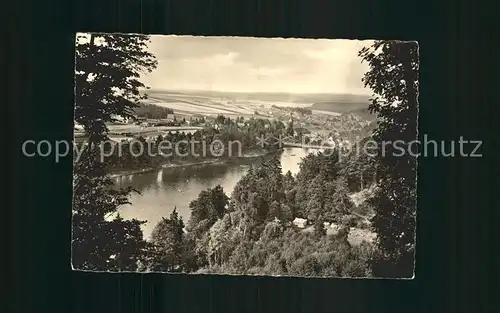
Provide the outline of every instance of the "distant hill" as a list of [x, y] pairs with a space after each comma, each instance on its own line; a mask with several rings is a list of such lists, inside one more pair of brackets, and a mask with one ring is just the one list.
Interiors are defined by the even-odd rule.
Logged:
[[311, 109], [316, 110], [320, 110], [340, 113], [344, 113], [360, 109], [366, 109], [368, 108], [370, 96], [358, 95], [335, 95], [334, 99], [327, 101], [316, 102], [312, 105]]
[[[229, 92], [221, 91], [199, 90], [182, 91], [178, 90], [171, 90], [151, 89], [146, 92], [152, 96], [155, 94], [174, 94], [195, 96], [202, 97], [223, 97], [232, 98], [240, 100], [250, 100], [273, 101], [293, 102], [302, 103], [326, 103], [330, 102], [335, 103], [354, 103], [359, 102], [363, 103], [368, 101], [368, 96], [359, 95], [318, 93], [314, 94], [285, 93], [281, 92]], [[358, 107], [350, 107], [351, 110]]]

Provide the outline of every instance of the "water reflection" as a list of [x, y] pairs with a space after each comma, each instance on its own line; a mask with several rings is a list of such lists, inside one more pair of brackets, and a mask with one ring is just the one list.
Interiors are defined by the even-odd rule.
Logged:
[[163, 179], [163, 169], [162, 169], [158, 171], [157, 178], [157, 184], [161, 184], [163, 180], [162, 177]]

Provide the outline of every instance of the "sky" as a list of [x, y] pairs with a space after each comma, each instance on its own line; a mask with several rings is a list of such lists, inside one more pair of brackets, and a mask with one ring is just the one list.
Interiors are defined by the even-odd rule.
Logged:
[[363, 87], [361, 79], [369, 66], [356, 55], [363, 46], [371, 45], [370, 41], [312, 39], [251, 38], [247, 37], [206, 37], [153, 35], [148, 50], [156, 56], [159, 67], [150, 74], [142, 76], [142, 81], [153, 89], [188, 90], [206, 90], [244, 92], [330, 93], [371, 94], [370, 90]]

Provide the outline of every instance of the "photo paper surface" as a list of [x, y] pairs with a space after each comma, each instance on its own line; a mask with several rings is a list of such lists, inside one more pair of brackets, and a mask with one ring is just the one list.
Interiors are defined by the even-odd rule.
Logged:
[[416, 219], [417, 153], [411, 148], [418, 135], [418, 43], [389, 40], [367, 40], [223, 37], [90, 33], [78, 33], [76, 37], [72, 243], [72, 269], [81, 271], [313, 277], [410, 279], [414, 277]]

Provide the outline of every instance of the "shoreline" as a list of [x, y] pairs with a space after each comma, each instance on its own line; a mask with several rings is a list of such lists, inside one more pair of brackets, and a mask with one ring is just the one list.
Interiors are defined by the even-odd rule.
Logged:
[[166, 163], [160, 166], [156, 167], [141, 169], [131, 170], [127, 170], [108, 174], [110, 178], [114, 178], [131, 175], [136, 174], [146, 173], [156, 171], [165, 168], [175, 168], [192, 166], [201, 165], [213, 164], [216, 163], [223, 162], [220, 158], [215, 160], [206, 161], [198, 162], [172, 163]]
[[200, 165], [219, 164], [230, 162], [236, 160], [256, 158], [268, 155], [277, 152], [275, 151], [262, 151], [258, 153], [249, 153], [245, 154], [241, 157], [235, 158], [225, 158], [213, 159], [202, 161], [181, 161], [169, 163], [165, 163], [160, 166], [141, 169], [127, 170], [110, 173], [107, 175], [111, 178], [116, 178], [136, 174], [147, 173], [167, 168], [176, 168], [194, 166]]

